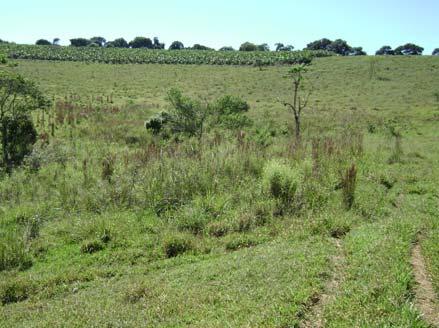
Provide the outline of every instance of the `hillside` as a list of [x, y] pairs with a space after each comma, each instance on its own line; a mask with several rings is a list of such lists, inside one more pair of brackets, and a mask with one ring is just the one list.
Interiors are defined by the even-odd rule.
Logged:
[[[370, 57], [316, 57], [307, 74], [314, 91], [303, 114], [303, 138], [301, 147], [294, 143], [294, 120], [281, 103], [291, 99], [291, 81], [286, 77], [288, 66], [265, 67], [152, 64], [111, 64], [17, 60], [18, 66], [10, 69], [36, 81], [55, 103], [48, 113], [37, 113], [34, 118], [41, 136], [25, 165], [0, 179], [0, 327], [141, 327], [427, 327], [438, 322], [434, 316], [439, 302], [439, 142], [439, 57]], [[179, 88], [185, 95], [210, 103], [227, 94], [242, 97], [251, 107], [246, 115], [255, 123], [242, 131], [211, 125], [202, 138], [164, 139], [145, 130], [143, 121], [170, 106], [165, 94], [172, 88]], [[416, 277], [426, 275], [425, 285]]]

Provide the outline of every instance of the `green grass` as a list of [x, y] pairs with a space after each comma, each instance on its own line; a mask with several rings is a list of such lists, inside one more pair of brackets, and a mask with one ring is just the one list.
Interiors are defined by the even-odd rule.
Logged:
[[[309, 74], [315, 89], [309, 106], [304, 113], [304, 148], [294, 150], [293, 119], [278, 100], [291, 98], [289, 81], [283, 78], [288, 67], [263, 68], [191, 65], [118, 65], [18, 60], [17, 72], [33, 79], [58, 103], [50, 113], [34, 115], [39, 132], [47, 131], [48, 143], [39, 141], [29, 163], [0, 179], [0, 302], [0, 327], [103, 326], [295, 327], [310, 316], [334, 269], [333, 256], [341, 253], [345, 264], [338, 274], [343, 278], [322, 311], [325, 324], [332, 327], [428, 327], [413, 304], [414, 280], [410, 263], [411, 246], [419, 239], [434, 286], [439, 293], [437, 185], [439, 181], [438, 105], [434, 95], [439, 89], [439, 57], [403, 57], [319, 58], [314, 61]], [[171, 87], [179, 87], [185, 94], [211, 101], [227, 94], [240, 96], [252, 106], [248, 114], [256, 124], [246, 130], [243, 141], [235, 132], [212, 128], [202, 140], [165, 141], [146, 133], [142, 122], [155, 113], [169, 108], [164, 96]], [[355, 163], [357, 176], [352, 208], [347, 209], [343, 201], [342, 176]], [[390, 131], [399, 131], [402, 137], [399, 149]], [[340, 250], [334, 244], [334, 237], [340, 239]], [[32, 163], [40, 164], [38, 171], [32, 170]], [[55, 123], [54, 137], [48, 123]], [[66, 115], [62, 122], [56, 117]]]

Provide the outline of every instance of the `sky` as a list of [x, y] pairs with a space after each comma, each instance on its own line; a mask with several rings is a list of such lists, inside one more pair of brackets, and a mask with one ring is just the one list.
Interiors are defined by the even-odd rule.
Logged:
[[178, 40], [189, 46], [198, 43], [215, 48], [230, 46], [238, 48], [241, 43], [248, 41], [259, 44], [266, 43], [273, 49], [276, 42], [291, 44], [297, 49], [302, 49], [307, 43], [325, 37], [331, 39], [343, 38], [352, 46], [362, 46], [368, 53], [372, 54], [383, 45], [398, 46], [409, 42], [417, 44], [425, 48], [424, 54], [430, 54], [434, 48], [439, 48], [439, 0], [364, 0], [360, 1], [350, 0], [224, 0], [220, 1], [198, 0], [160, 0], [156, 1], [140, 0], [26, 0], [7, 1], [1, 4], [0, 21], [0, 39], [22, 43], [32, 43], [41, 38], [48, 39], [61, 38], [61, 45], [68, 45], [71, 38], [101, 36], [109, 40], [123, 36], [128, 42], [136, 36], [157, 37], [168, 46], [173, 41]]

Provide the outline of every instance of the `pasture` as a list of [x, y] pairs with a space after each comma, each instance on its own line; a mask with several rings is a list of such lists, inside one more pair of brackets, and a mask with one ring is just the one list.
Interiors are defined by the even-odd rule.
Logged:
[[[294, 118], [281, 103], [292, 99], [292, 85], [287, 76], [288, 66], [136, 64], [114, 64], [16, 59], [17, 67], [5, 67], [37, 82], [54, 103], [49, 111], [35, 113], [34, 120], [40, 136], [25, 164], [0, 178], [0, 327], [324, 327], [426, 327], [436, 324], [439, 288], [439, 129], [439, 58], [424, 56], [328, 57], [314, 59], [306, 76], [313, 90], [302, 118], [303, 132], [301, 145], [294, 141]], [[254, 123], [238, 130], [209, 125], [202, 138], [164, 138], [145, 129], [144, 121], [171, 106], [165, 95], [174, 87], [190, 98], [209, 104], [225, 95], [240, 97], [251, 106], [245, 115]], [[422, 291], [416, 278], [417, 269], [427, 272], [435, 300], [430, 304], [422, 303]], [[414, 264], [412, 251], [417, 244], [424, 267]], [[420, 315], [429, 310], [433, 315]]]

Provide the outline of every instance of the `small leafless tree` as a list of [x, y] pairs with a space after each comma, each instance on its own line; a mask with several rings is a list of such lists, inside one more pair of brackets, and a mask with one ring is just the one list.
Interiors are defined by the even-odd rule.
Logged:
[[287, 77], [291, 79], [293, 88], [293, 101], [289, 102], [283, 101], [283, 105], [293, 113], [295, 121], [295, 130], [296, 142], [300, 144], [301, 134], [301, 115], [303, 110], [307, 107], [310, 96], [312, 94], [313, 88], [311, 84], [308, 88], [305, 88], [305, 74], [307, 71], [307, 66], [303, 64], [299, 65], [296, 65], [289, 70]]

